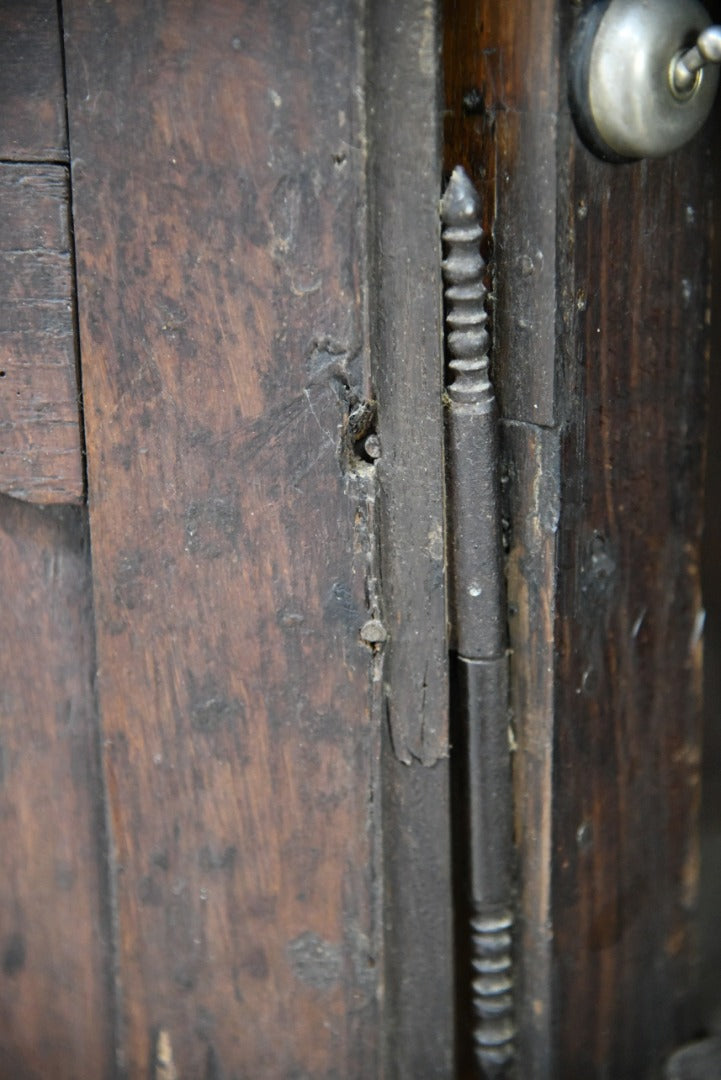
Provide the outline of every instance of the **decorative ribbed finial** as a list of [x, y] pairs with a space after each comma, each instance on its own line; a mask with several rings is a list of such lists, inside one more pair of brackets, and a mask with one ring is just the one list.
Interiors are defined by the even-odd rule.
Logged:
[[485, 1077], [504, 1076], [506, 1067], [513, 1059], [515, 1030], [513, 1015], [513, 982], [512, 949], [513, 915], [509, 908], [502, 908], [493, 913], [474, 903], [474, 911], [471, 917], [472, 1004], [474, 1015], [473, 1039], [475, 1055]]
[[476, 190], [461, 166], [454, 169], [441, 202], [443, 239], [448, 251], [442, 265], [445, 283], [447, 338], [449, 365], [453, 378], [448, 388], [451, 398], [458, 401], [479, 402], [494, 395], [488, 377], [488, 360], [489, 338], [485, 326], [487, 319], [485, 304], [487, 291], [483, 283], [485, 263], [480, 254], [480, 242], [484, 234], [479, 220], [480, 203]]

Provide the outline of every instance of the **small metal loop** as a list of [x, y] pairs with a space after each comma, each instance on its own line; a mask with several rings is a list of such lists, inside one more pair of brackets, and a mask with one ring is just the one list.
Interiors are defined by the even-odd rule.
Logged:
[[676, 94], [686, 97], [695, 90], [699, 82], [699, 74], [702, 68], [708, 64], [721, 62], [721, 26], [715, 25], [707, 28], [700, 34], [695, 45], [675, 58], [672, 64], [671, 79], [672, 88]]

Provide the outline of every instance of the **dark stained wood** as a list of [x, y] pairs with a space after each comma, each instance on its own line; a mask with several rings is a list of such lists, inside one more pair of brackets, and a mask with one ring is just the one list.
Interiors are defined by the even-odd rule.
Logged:
[[104, 834], [93, 679], [92, 607], [85, 513], [75, 508], [38, 509], [2, 496], [0, 500], [0, 567], [3, 581], [2, 644], [0, 651], [0, 839], [4, 865], [0, 877], [0, 1074], [18, 1080], [45, 1077], [61, 1080], [112, 1076], [113, 1041], [110, 1017], [110, 930], [103, 878], [102, 839]]
[[444, 58], [446, 82], [446, 172], [462, 163], [482, 193], [484, 228], [492, 232], [493, 326], [493, 354], [494, 376], [503, 417], [546, 426], [554, 425], [554, 379], [557, 284], [556, 263], [556, 137], [559, 91], [559, 49], [555, 0], [537, 0], [522, 7], [500, 2], [482, 4], [474, 0], [449, 0], [444, 13]]
[[361, 641], [360, 630], [374, 609], [373, 467], [356, 455], [350, 412], [370, 393], [363, 302], [365, 220], [363, 130], [360, 122], [361, 14], [353, 3], [189, 3], [100, 5], [71, 0], [65, 6], [69, 101], [99, 664], [98, 682], [118, 873], [119, 973], [122, 991], [121, 1049], [129, 1076], [174, 1067], [181, 1077], [376, 1076], [380, 1038], [376, 989], [381, 971], [377, 893], [378, 649]]
[[[721, 700], [721, 563], [718, 558], [721, 536], [721, 426], [711, 420], [708, 432], [704, 526], [702, 549], [702, 589], [706, 620], [704, 630], [704, 711], [701, 824], [701, 869], [699, 893], [699, 1019], [704, 1031], [719, 1031], [715, 1018], [721, 1014], [721, 938], [718, 914], [721, 909], [721, 724], [718, 719]], [[721, 414], [721, 321], [715, 313], [721, 311], [721, 201], [716, 178], [712, 247], [711, 308], [711, 353], [708, 408], [711, 419]], [[716, 138], [713, 147], [712, 171], [717, 179], [721, 174], [721, 140]]]
[[2, 123], [0, 127], [0, 161], [66, 161], [67, 148], [61, 38], [57, 0], [4, 0], [0, 6], [0, 102], [2, 106]]
[[73, 276], [68, 213], [68, 175], [65, 166], [0, 164], [0, 492], [35, 503], [77, 503], [83, 499], [83, 477], [73, 309]]
[[461, 160], [485, 190], [493, 230], [494, 362], [503, 409], [510, 547], [508, 565], [519, 877], [519, 1070], [527, 1078], [657, 1077], [669, 1050], [689, 1036], [689, 1012], [693, 997], [693, 919], [696, 889], [701, 621], [698, 570], [704, 423], [706, 290], [708, 282], [709, 127], [696, 143], [672, 159], [621, 168], [596, 162], [579, 143], [567, 112], [564, 65], [573, 10], [554, 3], [484, 5], [458, 0], [447, 9], [445, 55], [447, 100], [446, 169]]
[[374, 355], [373, 372], [383, 453], [378, 465], [381, 488], [381, 545], [384, 610], [390, 637], [384, 670], [394, 751], [402, 762], [432, 765], [448, 752], [448, 655], [444, 561], [444, 510], [440, 244], [439, 203], [441, 182], [439, 34], [437, 5], [421, 0], [390, 4], [377, 0], [370, 6], [368, 44], [368, 116], [371, 261], [370, 318]]
[[555, 754], [558, 782], [553, 869], [554, 919], [560, 1017], [572, 1007], [576, 1023], [559, 1026], [563, 1076], [656, 1077], [669, 1051], [696, 1031], [689, 1012], [694, 972], [693, 922], [698, 884], [697, 818], [700, 790], [700, 712], [703, 617], [699, 577], [707, 350], [705, 319], [709, 275], [708, 138], [669, 160], [617, 169], [597, 162], [570, 137], [570, 196], [565, 223], [572, 303], [564, 311], [569, 423], [563, 438], [563, 509], [559, 539], [557, 716]]

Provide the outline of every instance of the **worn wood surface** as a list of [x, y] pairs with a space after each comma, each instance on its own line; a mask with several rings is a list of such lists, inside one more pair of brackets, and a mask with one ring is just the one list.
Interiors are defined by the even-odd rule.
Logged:
[[552, 1001], [553, 933], [551, 906], [554, 693], [552, 651], [555, 612], [556, 538], [560, 508], [560, 450], [557, 432], [508, 420], [502, 425], [502, 449], [505, 475], [506, 519], [509, 523], [507, 573], [509, 643], [511, 650], [511, 712], [516, 745], [514, 758], [515, 816], [518, 886], [518, 928], [516, 961], [518, 1025], [518, 1053], [527, 1077], [554, 1077], [553, 1049], [549, 1036]]
[[368, 116], [371, 260], [370, 321], [374, 354], [373, 375], [378, 407], [382, 454], [379, 463], [384, 612], [390, 636], [385, 672], [390, 723], [395, 751], [401, 762], [431, 765], [448, 754], [448, 677], [444, 559], [444, 508], [440, 252], [439, 195], [441, 187], [439, 30], [437, 6], [424, 0], [408, 0], [392, 5], [377, 0], [370, 5], [368, 44]]
[[83, 472], [73, 310], [73, 276], [68, 213], [68, 176], [66, 167], [55, 165], [0, 164], [0, 492], [35, 503], [77, 503], [83, 499]]
[[355, 453], [365, 423], [348, 416], [369, 393], [363, 298], [364, 248], [363, 132], [358, 116], [362, 17], [355, 3], [189, 3], [105, 5], [71, 0], [65, 5], [69, 100], [99, 666], [98, 683], [117, 866], [118, 972], [123, 1004], [119, 1047], [122, 1064], [133, 1077], [171, 1060], [180, 1077], [373, 1076], [378, 1054], [377, 980], [382, 969], [376, 913], [376, 819], [378, 646], [363, 643], [359, 631], [374, 609], [373, 467]]
[[439, 6], [426, 0], [403, 0], [398, 3], [370, 3], [366, 36], [370, 252], [369, 301], [374, 384], [382, 453], [378, 461], [380, 542], [383, 617], [389, 633], [383, 672], [389, 737], [384, 741], [382, 771], [386, 966], [384, 998], [385, 1066], [388, 1077], [451, 1076], [454, 1054], [451, 873], [448, 741], [448, 653], [445, 598], [440, 243], [438, 205], [441, 184]]
[[110, 1077], [113, 1052], [110, 999], [110, 937], [102, 855], [104, 831], [99, 773], [99, 750], [93, 687], [92, 607], [85, 513], [75, 508], [39, 509], [0, 495], [0, 571], [3, 581], [2, 626], [0, 653], [0, 839], [4, 866], [0, 879], [0, 1075], [17, 1080], [46, 1077], [56, 1080], [75, 1080], [79, 1076]]
[[0, 161], [63, 162], [67, 160], [67, 148], [61, 36], [58, 0], [4, 0], [0, 6], [0, 102], [2, 106], [2, 123], [0, 127]]
[[453, 976], [453, 903], [451, 870], [450, 789], [447, 760], [439, 761], [434, 767], [406, 766], [399, 762], [391, 746], [385, 744], [383, 775], [384, 871], [384, 921], [386, 960], [383, 1014], [386, 1058], [384, 1075], [405, 1080], [426, 1076], [449, 1078], [454, 1076], [455, 1046], [455, 1002]]
[[485, 189], [492, 231], [495, 294], [493, 359], [503, 412], [509, 518], [509, 613], [516, 754], [516, 815], [519, 856], [519, 1067], [524, 1077], [656, 1077], [670, 1048], [686, 1037], [692, 984], [699, 748], [700, 633], [698, 567], [704, 412], [704, 330], [707, 279], [708, 193], [704, 137], [672, 160], [621, 168], [597, 163], [578, 142], [566, 106], [564, 65], [573, 11], [554, 3], [485, 5], [458, 0], [447, 11], [445, 52], [447, 109], [446, 169], [461, 160]]

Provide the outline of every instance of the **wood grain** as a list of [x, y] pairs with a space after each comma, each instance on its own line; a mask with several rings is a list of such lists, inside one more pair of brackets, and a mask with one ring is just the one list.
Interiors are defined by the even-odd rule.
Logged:
[[475, 0], [451, 0], [445, 15], [446, 131], [446, 171], [462, 163], [477, 184], [483, 199], [484, 227], [492, 237], [493, 323], [493, 368], [503, 417], [549, 427], [555, 423], [555, 326], [557, 293], [556, 252], [556, 203], [558, 190], [556, 142], [559, 102], [559, 45], [556, 0], [539, 0], [524, 7], [499, 2], [482, 5]]
[[437, 7], [426, 0], [404, 0], [393, 5], [374, 1], [369, 12], [369, 107], [368, 114], [371, 260], [370, 318], [374, 355], [373, 371], [383, 452], [379, 461], [381, 545], [384, 606], [390, 636], [385, 671], [390, 725], [396, 754], [405, 764], [433, 765], [448, 753], [448, 654], [444, 560], [444, 508], [441, 317], [440, 230], [438, 206], [441, 191], [439, 34]]
[[84, 512], [74, 508], [39, 509], [0, 495], [0, 569], [3, 581], [2, 634], [0, 653], [0, 836], [4, 869], [0, 878], [0, 1074], [20, 1080], [75, 1080], [79, 1076], [111, 1077], [113, 1055], [110, 991], [110, 926], [103, 876], [103, 825], [97, 724], [93, 688], [94, 659], [87, 523]]
[[701, 622], [698, 570], [704, 428], [706, 291], [708, 286], [709, 128], [694, 144], [667, 161], [616, 168], [594, 160], [577, 140], [566, 104], [565, 67], [573, 10], [557, 3], [484, 5], [456, 0], [446, 22], [446, 168], [462, 160], [485, 191], [493, 233], [494, 292], [493, 359], [503, 411], [509, 527], [508, 582], [516, 756], [515, 773], [521, 928], [518, 995], [519, 1069], [530, 1078], [655, 1077], [673, 1046], [687, 1037], [693, 990], [693, 921], [696, 884]]
[[440, 243], [438, 203], [441, 188], [439, 6], [426, 0], [402, 0], [396, 3], [374, 2], [369, 5], [366, 36], [370, 253], [369, 298], [373, 377], [382, 452], [378, 461], [380, 550], [383, 614], [389, 633], [383, 672], [389, 726], [382, 757], [385, 967], [384, 1004], [385, 1070], [388, 1077], [452, 1076], [454, 1052], [450, 790], [448, 751], [448, 655], [444, 559], [444, 525]]
[[61, 37], [56, 0], [3, 0], [0, 10], [0, 102], [2, 106], [2, 124], [0, 128], [0, 160], [30, 162], [61, 162], [67, 160], [67, 147]]
[[118, 873], [119, 969], [123, 998], [121, 1047], [127, 1072], [137, 1077], [171, 1059], [179, 1076], [373, 1076], [377, 1072], [379, 936], [376, 918], [376, 781], [378, 758], [377, 649], [362, 642], [359, 631], [374, 609], [373, 467], [356, 455], [350, 413], [370, 393], [363, 299], [365, 225], [360, 87], [360, 11], [353, 3], [191, 3], [101, 5], [71, 0], [65, 6], [69, 100], [99, 661], [98, 681]]
[[694, 1033], [691, 1009], [694, 968], [693, 920], [697, 898], [701, 738], [700, 725], [703, 614], [699, 578], [707, 356], [706, 299], [709, 277], [708, 140], [664, 161], [617, 168], [597, 162], [573, 140], [569, 150], [570, 195], [565, 225], [571, 265], [565, 334], [569, 423], [563, 438], [564, 507], [559, 538], [557, 725], [555, 755], [559, 779], [554, 852], [554, 915], [560, 1016], [572, 1005], [576, 1022], [559, 1028], [563, 1075], [655, 1077], [671, 1050]]
[[508, 622], [511, 657], [511, 709], [516, 745], [514, 760], [515, 813], [518, 884], [517, 989], [518, 1055], [527, 1077], [555, 1077], [555, 1052], [550, 1035], [553, 1018], [553, 925], [551, 914], [553, 799], [554, 672], [552, 657], [556, 603], [556, 544], [561, 501], [561, 465], [558, 432], [508, 420], [502, 425], [502, 448], [505, 475], [506, 517], [509, 525], [507, 565]]
[[0, 164], [0, 492], [34, 503], [77, 503], [83, 499], [84, 489], [78, 390], [75, 356], [73, 277], [68, 210], [68, 176], [66, 167], [53, 165]]
[[454, 1076], [455, 1052], [455, 1006], [453, 970], [453, 904], [451, 871], [450, 786], [448, 762], [444, 759], [431, 768], [402, 765], [388, 745], [384, 747], [383, 775], [384, 869], [385, 904], [384, 917], [386, 962], [383, 1015], [386, 1057], [384, 1075], [401, 1080], [411, 1080], [426, 1075], [448, 1078]]

